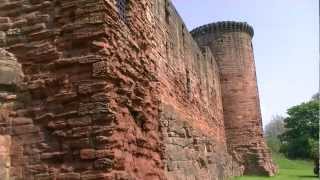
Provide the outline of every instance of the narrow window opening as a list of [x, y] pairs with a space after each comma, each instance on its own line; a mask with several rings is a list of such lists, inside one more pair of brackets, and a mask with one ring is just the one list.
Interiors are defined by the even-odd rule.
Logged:
[[166, 23], [169, 24], [170, 22], [170, 12], [168, 8], [169, 8], [169, 4], [167, 0], [165, 2], [165, 15]]
[[168, 60], [169, 58], [169, 49], [170, 51], [168, 42], [167, 40], [165, 44], [166, 50], [166, 56]]
[[186, 83], [187, 93], [190, 98], [191, 90], [191, 85], [190, 74], [188, 69], [186, 69], [186, 78], [187, 82]]
[[184, 50], [185, 44], [185, 27], [182, 23], [182, 46]]

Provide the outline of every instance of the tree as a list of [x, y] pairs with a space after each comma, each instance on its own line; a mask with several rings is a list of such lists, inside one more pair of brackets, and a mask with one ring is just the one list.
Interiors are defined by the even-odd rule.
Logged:
[[320, 95], [318, 91], [317, 93], [312, 96], [312, 100], [320, 100]]
[[280, 135], [285, 132], [284, 121], [285, 117], [278, 115], [274, 115], [276, 116], [273, 116], [270, 122], [265, 126], [265, 130], [264, 131], [265, 137], [276, 137]]
[[288, 117], [284, 119], [286, 131], [280, 136], [281, 143], [282, 143], [280, 151], [286, 154], [290, 158], [314, 158], [318, 153], [316, 149], [319, 145], [318, 140], [319, 142], [319, 100], [311, 100], [311, 101], [292, 107], [287, 111]]
[[266, 139], [268, 145], [270, 149], [274, 152], [279, 152], [281, 143], [279, 138], [278, 136], [285, 132], [284, 121], [284, 117], [283, 117], [279, 115], [275, 115], [277, 116], [273, 116], [271, 122], [265, 126], [264, 135]]

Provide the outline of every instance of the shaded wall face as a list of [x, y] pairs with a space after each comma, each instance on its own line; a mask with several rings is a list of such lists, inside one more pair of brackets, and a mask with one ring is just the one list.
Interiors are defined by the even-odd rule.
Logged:
[[237, 164], [232, 165], [232, 159], [227, 152], [223, 119], [223, 113], [220, 87], [219, 72], [214, 58], [208, 48], [204, 48], [200, 49], [189, 33], [186, 27], [174, 8], [170, 3], [166, 4], [165, 1], [158, 1], [158, 5], [155, 9], [157, 16], [156, 28], [157, 32], [156, 41], [160, 51], [157, 57], [159, 83], [161, 106], [160, 120], [165, 150], [164, 158], [165, 165], [166, 177], [173, 180], [178, 179], [224, 179], [231, 175], [240, 175], [241, 171]]
[[[9, 114], [12, 124], [6, 129], [13, 129], [9, 133], [11, 140], [11, 152], [10, 179], [85, 179], [163, 179], [158, 119], [159, 103], [156, 79], [155, 60], [152, 55], [153, 49], [152, 15], [151, 11], [152, 5], [149, 1], [127, 1], [120, 6], [115, 0], [72, 0], [50, 1], [0, 1], [0, 46], [5, 48], [17, 57], [25, 74], [25, 81], [22, 90], [30, 96], [29, 101], [24, 101], [24, 105], [17, 107], [15, 111]], [[2, 149], [4, 142], [0, 145]]]
[[261, 117], [260, 106], [253, 52], [250, 35], [245, 32], [215, 32], [196, 37], [197, 42], [202, 46], [210, 46], [211, 49], [217, 61], [220, 71], [220, 75], [222, 90], [224, 117], [227, 139], [228, 151], [238, 158], [238, 161], [245, 165], [245, 173], [266, 174], [274, 174], [275, 170], [271, 157], [263, 138], [262, 121]]

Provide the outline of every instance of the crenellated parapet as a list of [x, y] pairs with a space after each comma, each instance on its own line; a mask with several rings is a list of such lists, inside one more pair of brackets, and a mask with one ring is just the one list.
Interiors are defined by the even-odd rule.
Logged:
[[212, 23], [208, 24], [198, 27], [191, 31], [191, 34], [194, 36], [202, 35], [204, 34], [211, 33], [224, 32], [222, 33], [229, 32], [244, 32], [248, 33], [251, 37], [251, 39], [254, 35], [254, 31], [252, 27], [252, 26], [245, 22], [226, 21], [222, 21], [220, 22]]

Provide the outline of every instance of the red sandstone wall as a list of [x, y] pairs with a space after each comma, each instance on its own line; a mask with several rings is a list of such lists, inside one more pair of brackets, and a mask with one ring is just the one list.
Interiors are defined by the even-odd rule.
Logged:
[[13, 55], [1, 48], [0, 49], [0, 180], [9, 180], [10, 176], [11, 157], [10, 155], [11, 153], [10, 148], [11, 150], [10, 122], [8, 117], [10, 116], [11, 110], [16, 100], [16, 95], [14, 91], [16, 85], [21, 79], [21, 66], [16, 60]]
[[10, 160], [9, 175], [11, 179], [62, 179], [79, 180], [108, 179], [112, 180], [151, 179], [204, 179], [223, 180], [229, 176], [242, 174], [242, 170], [227, 152], [220, 84], [219, 69], [208, 47], [199, 48], [187, 30], [181, 19], [169, 1], [155, 0], [153, 7], [150, 1], [142, 0], [138, 1], [128, 0], [122, 14], [115, 0], [64, 0], [56, 1], [24, 0], [14, 1], [0, 0], [0, 46], [13, 53], [21, 64], [25, 77], [16, 106], [8, 110], [8, 114], [1, 119], [1, 136], [11, 136], [10, 158], [7, 153], [0, 158]]
[[118, 9], [115, 0], [69, 0], [51, 1], [29, 0], [9, 1], [0, 0], [0, 45], [16, 55], [23, 68], [25, 75], [25, 85], [21, 87], [25, 94], [30, 95], [30, 99], [12, 113], [9, 120], [12, 124], [11, 141], [11, 157], [10, 178], [18, 180], [35, 179], [39, 180], [50, 179], [86, 180], [101, 179], [119, 180], [144, 179], [164, 179], [161, 157], [158, 117], [159, 99], [156, 86], [155, 61], [152, 57], [152, 43], [153, 37], [152, 26], [151, 2], [146, 0], [135, 1], [131, 0], [127, 2], [125, 21], [120, 18]]
[[10, 172], [9, 168], [11, 163], [10, 156], [11, 138], [9, 135], [0, 135], [0, 176], [2, 180], [9, 180], [10, 174]]
[[156, 26], [158, 34], [157, 45], [160, 49], [158, 56], [158, 75], [160, 83], [161, 115], [162, 132], [164, 140], [166, 172], [168, 179], [217, 179], [221, 180], [226, 178], [231, 175], [238, 175], [242, 172], [236, 164], [232, 165], [232, 159], [227, 153], [223, 118], [223, 114], [219, 75], [219, 70], [209, 48], [204, 48], [201, 50], [192, 38], [182, 20], [171, 3], [162, 1], [158, 1], [158, 6], [155, 10], [158, 15]]
[[[161, 56], [158, 62], [158, 73], [160, 84], [161, 98], [163, 103], [169, 104], [179, 111], [179, 110], [191, 119], [190, 123], [209, 134], [213, 135], [217, 140], [223, 144], [225, 143], [225, 136], [223, 120], [223, 113], [219, 77], [219, 72], [214, 58], [211, 54], [210, 50], [204, 48], [202, 52], [193, 40], [182, 20], [178, 15], [172, 4], [167, 7], [168, 14], [168, 21], [162, 17], [162, 26], [158, 27], [160, 31], [165, 29], [166, 33], [161, 36], [164, 40], [162, 45]], [[194, 119], [199, 119], [199, 121], [195, 121]]]
[[228, 148], [229, 152], [234, 153], [235, 158], [239, 156], [239, 161], [245, 165], [245, 173], [250, 174], [258, 174], [273, 175], [275, 172], [275, 168], [272, 162], [271, 155], [265, 143], [263, 136], [261, 113], [254, 60], [253, 51], [251, 42], [253, 31], [248, 25], [242, 23], [228, 22], [204, 26], [197, 29], [192, 32], [200, 46], [210, 46], [213, 53], [216, 58], [220, 71], [223, 105]]

